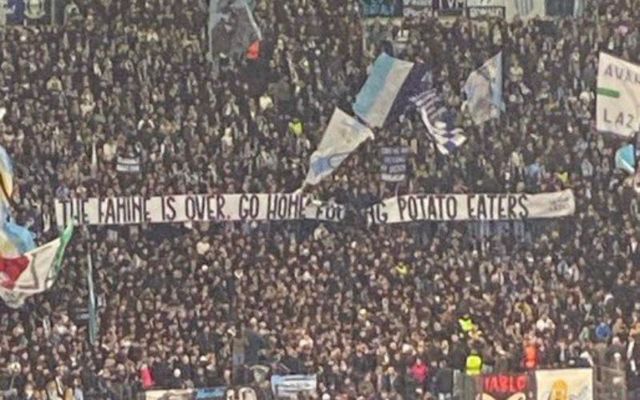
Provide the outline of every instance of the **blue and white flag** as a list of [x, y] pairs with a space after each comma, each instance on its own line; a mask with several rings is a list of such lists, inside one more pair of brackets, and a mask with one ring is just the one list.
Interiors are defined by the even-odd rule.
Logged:
[[439, 152], [444, 155], [448, 155], [466, 142], [467, 138], [463, 134], [463, 130], [460, 128], [448, 129], [445, 123], [439, 119], [445, 109], [442, 105], [442, 99], [437, 93], [435, 89], [430, 89], [415, 97], [412, 100], [420, 114], [423, 122], [426, 126], [429, 137], [433, 140]]
[[635, 148], [632, 144], [628, 144], [618, 149], [615, 155], [615, 166], [616, 168], [627, 172], [631, 174], [634, 174], [636, 170], [636, 165]]
[[305, 180], [305, 184], [315, 185], [331, 173], [363, 142], [367, 139], [373, 139], [373, 132], [367, 127], [352, 117], [336, 107], [322, 139], [317, 149], [310, 157], [310, 167]]
[[271, 382], [272, 391], [276, 399], [297, 399], [300, 393], [315, 393], [317, 389], [317, 375], [272, 375]]
[[410, 98], [418, 94], [422, 85], [421, 84], [426, 77], [427, 65], [400, 60], [383, 53], [375, 60], [370, 75], [357, 96], [353, 108], [355, 114], [373, 128], [382, 127], [387, 120], [391, 120], [398, 117], [405, 112], [410, 103]]
[[502, 93], [502, 52], [499, 53], [487, 61], [478, 69], [472, 72], [468, 78], [464, 86], [464, 90], [467, 96], [466, 107], [475, 123], [481, 124], [493, 118], [499, 117], [500, 112], [505, 110]]

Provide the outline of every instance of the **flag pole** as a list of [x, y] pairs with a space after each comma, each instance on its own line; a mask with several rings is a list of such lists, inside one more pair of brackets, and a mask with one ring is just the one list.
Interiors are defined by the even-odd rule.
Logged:
[[96, 341], [97, 329], [96, 302], [94, 290], [93, 279], [93, 269], [91, 251], [92, 250], [88, 249], [87, 254], [87, 261], [88, 265], [87, 272], [87, 280], [89, 292], [88, 305], [88, 329], [89, 341], [91, 345], [95, 345]]

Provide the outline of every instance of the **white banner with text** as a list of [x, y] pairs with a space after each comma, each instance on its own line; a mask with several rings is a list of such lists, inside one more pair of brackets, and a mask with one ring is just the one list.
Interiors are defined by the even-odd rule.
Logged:
[[421, 221], [491, 221], [562, 217], [574, 214], [575, 210], [575, 199], [571, 189], [559, 192], [536, 194], [526, 194], [522, 193], [510, 194], [420, 194], [406, 195], [387, 199], [369, 208], [366, 212], [368, 223], [375, 224], [403, 223]]
[[[138, 196], [56, 200], [55, 207], [57, 226], [65, 226], [72, 220], [77, 225], [119, 225], [153, 223], [177, 223], [203, 221], [213, 222], [314, 220], [318, 221], [339, 222], [345, 220], [346, 206], [330, 202], [322, 202], [300, 194], [250, 194], [201, 194], [156, 196], [152, 197]], [[571, 189], [559, 192], [536, 194], [515, 193], [495, 194], [412, 194], [387, 199], [364, 210], [368, 223], [377, 224], [406, 223], [420, 221], [493, 221], [564, 217], [575, 213], [575, 198]]]
[[58, 226], [65, 226], [71, 218], [77, 225], [118, 225], [152, 223], [175, 223], [197, 221], [223, 222], [228, 221], [275, 221], [298, 220], [341, 221], [344, 217], [344, 206], [332, 203], [320, 202], [304, 195], [290, 194], [195, 194], [191, 195], [174, 195], [147, 197], [141, 196], [56, 200], [55, 205], [56, 219]]

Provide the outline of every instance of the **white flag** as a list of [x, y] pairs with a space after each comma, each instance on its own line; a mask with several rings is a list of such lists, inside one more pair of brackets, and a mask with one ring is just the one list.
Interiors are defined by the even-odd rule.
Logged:
[[52, 287], [59, 271], [65, 249], [73, 234], [73, 226], [69, 225], [64, 231], [61, 237], [28, 252], [18, 257], [8, 258], [0, 257], [0, 296], [9, 307], [20, 308], [28, 297], [47, 290]]
[[473, 120], [476, 124], [481, 124], [493, 118], [498, 117], [499, 113], [505, 109], [502, 97], [502, 51], [490, 59], [478, 69], [472, 72], [465, 83], [464, 88], [467, 98], [466, 104], [469, 112]]
[[599, 61], [596, 104], [597, 114], [596, 122], [598, 131], [611, 133], [625, 137], [632, 137], [640, 128], [640, 66], [609, 55], [605, 53], [600, 53]]
[[361, 143], [367, 139], [373, 139], [373, 132], [367, 127], [341, 110], [336, 108], [322, 139], [316, 151], [311, 155], [310, 162], [310, 167], [305, 180], [306, 184], [314, 185], [318, 183], [325, 177], [331, 174]]

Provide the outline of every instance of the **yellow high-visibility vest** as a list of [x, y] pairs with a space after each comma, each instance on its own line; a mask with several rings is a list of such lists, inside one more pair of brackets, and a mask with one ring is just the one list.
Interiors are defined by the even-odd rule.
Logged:
[[460, 327], [464, 333], [467, 333], [474, 329], [475, 327], [471, 319], [471, 318], [461, 318], [458, 320]]
[[471, 376], [480, 375], [482, 371], [483, 362], [481, 357], [476, 354], [472, 354], [467, 357], [466, 362], [466, 373]]
[[296, 136], [301, 136], [303, 132], [303, 126], [302, 122], [298, 120], [294, 120], [289, 123], [289, 128], [290, 132]]

